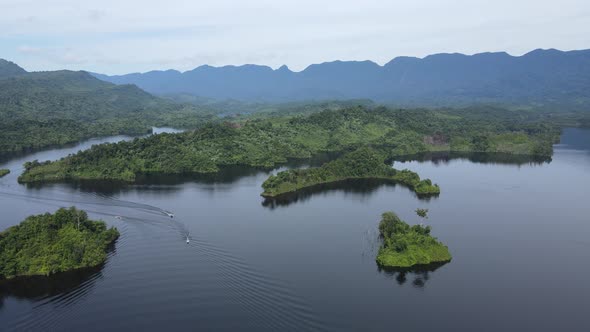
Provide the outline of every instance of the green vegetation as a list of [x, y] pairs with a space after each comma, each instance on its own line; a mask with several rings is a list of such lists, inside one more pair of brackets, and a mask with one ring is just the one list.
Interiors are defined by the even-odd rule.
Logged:
[[10, 173], [10, 170], [8, 169], [0, 169], [0, 178]]
[[427, 209], [419, 208], [415, 210], [416, 213], [419, 217], [427, 219], [428, 218], [428, 214], [429, 210]]
[[383, 242], [379, 250], [376, 260], [379, 265], [384, 267], [405, 268], [417, 265], [422, 265], [446, 262], [450, 261], [452, 257], [447, 247], [430, 235], [431, 227], [418, 225], [410, 226], [404, 222], [393, 212], [384, 212], [379, 225], [379, 229]]
[[25, 70], [14, 63], [13, 62], [2, 59], [0, 59], [0, 79], [3, 78], [21, 75], [26, 73], [26, 71]]
[[68, 209], [62, 208], [52, 214], [48, 213], [29, 217], [18, 225], [9, 228], [0, 234], [0, 279], [8, 279], [19, 276], [46, 275], [87, 267], [97, 266], [106, 260], [108, 246], [118, 238], [119, 234], [115, 228], [107, 229], [105, 222], [89, 220], [86, 212], [72, 208]]
[[216, 117], [210, 111], [190, 105], [182, 105], [155, 97], [131, 85], [116, 85], [98, 80], [85, 72], [58, 71], [52, 72], [20, 73], [5, 77], [0, 76], [0, 147], [0, 153], [16, 152], [75, 142], [86, 138], [121, 134], [138, 135], [150, 133], [152, 126], [169, 126], [181, 128], [195, 128], [199, 125]]
[[342, 157], [316, 168], [301, 169], [297, 169], [280, 172], [276, 175], [271, 175], [262, 185], [264, 191], [261, 196], [272, 197], [291, 192], [316, 185], [352, 179], [378, 179], [406, 185], [420, 195], [435, 195], [440, 193], [440, 189], [437, 185], [433, 185], [429, 180], [421, 180], [417, 174], [408, 170], [399, 171], [391, 167], [385, 163], [387, 155], [370, 148], [364, 147], [353, 152], [346, 154]]
[[299, 101], [278, 103], [264, 102], [256, 102], [240, 101], [232, 99], [224, 100], [200, 97], [188, 94], [166, 94], [161, 97], [180, 103], [188, 103], [203, 108], [215, 110], [221, 114], [236, 119], [248, 119], [274, 117], [279, 117], [291, 115], [307, 115], [321, 111], [328, 110], [339, 110], [354, 107], [361, 105], [365, 107], [374, 107], [375, 103], [368, 99], [325, 100], [319, 101]]
[[[185, 173], [216, 173], [222, 166], [239, 165], [269, 168], [285, 162], [290, 158], [307, 158], [321, 152], [346, 152], [365, 146], [370, 146], [385, 154], [387, 158], [430, 151], [462, 151], [495, 152], [548, 156], [552, 155], [552, 144], [559, 138], [559, 129], [541, 122], [538, 117], [529, 114], [509, 111], [469, 110], [393, 110], [385, 108], [366, 109], [362, 106], [338, 110], [328, 110], [307, 115], [269, 117], [238, 122], [210, 123], [197, 130], [175, 134], [161, 134], [131, 141], [94, 146], [90, 149], [51, 163], [31, 162], [18, 180], [22, 182], [53, 181], [88, 179], [118, 180], [133, 182], [139, 174], [156, 173], [176, 174]], [[426, 180], [415, 187], [416, 193], [428, 193], [432, 185]]]

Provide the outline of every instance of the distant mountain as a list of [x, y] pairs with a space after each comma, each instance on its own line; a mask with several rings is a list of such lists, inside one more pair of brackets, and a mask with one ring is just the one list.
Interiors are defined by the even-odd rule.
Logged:
[[0, 72], [5, 74], [0, 80], [0, 147], [0, 152], [17, 152], [23, 150], [73, 142], [87, 137], [120, 134], [143, 134], [149, 132], [152, 126], [165, 125], [184, 127], [193, 127], [206, 116], [195, 107], [183, 105], [151, 95], [134, 85], [117, 85], [100, 80], [83, 71], [66, 71], [36, 72], [28, 73], [13, 63], [0, 59]]
[[294, 72], [283, 66], [275, 70], [266, 66], [251, 65], [218, 67], [204, 66], [183, 73], [173, 70], [111, 76], [93, 74], [100, 79], [117, 84], [134, 84], [149, 92], [162, 95], [185, 94], [206, 98], [276, 102], [336, 99], [359, 99], [366, 98], [381, 102], [412, 106], [453, 106], [477, 103], [498, 103], [536, 106], [567, 105], [573, 107], [584, 107], [590, 104], [590, 50], [575, 51], [543, 50], [538, 49], [522, 56], [512, 56], [506, 53], [483, 53], [470, 56], [461, 54], [435, 54], [423, 58], [399, 57], [382, 66], [370, 61], [337, 61], [311, 65], [301, 72]]
[[21, 75], [27, 73], [25, 70], [16, 64], [12, 62], [2, 59], [0, 59], [0, 79], [8, 77], [16, 76]]

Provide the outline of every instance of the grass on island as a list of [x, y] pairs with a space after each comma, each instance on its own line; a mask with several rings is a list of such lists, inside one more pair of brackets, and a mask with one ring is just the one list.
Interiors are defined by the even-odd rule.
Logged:
[[440, 188], [429, 180], [421, 180], [417, 173], [407, 170], [397, 170], [386, 164], [386, 154], [370, 148], [364, 147], [325, 164], [320, 167], [304, 169], [294, 169], [281, 172], [276, 175], [271, 175], [262, 185], [264, 191], [261, 196], [268, 197], [273, 197], [305, 188], [323, 184], [353, 179], [377, 179], [402, 184], [409, 187], [419, 195], [436, 195], [440, 193]]
[[5, 176], [6, 175], [10, 173], [10, 170], [8, 169], [0, 169], [0, 178]]
[[9, 279], [20, 276], [47, 275], [83, 268], [97, 266], [106, 261], [108, 246], [118, 238], [119, 232], [114, 228], [108, 228], [104, 222], [89, 220], [86, 212], [72, 208], [67, 209], [61, 208], [53, 214], [48, 213], [29, 217], [18, 225], [9, 228], [0, 234], [0, 279]]
[[383, 241], [376, 258], [377, 263], [382, 267], [401, 268], [447, 262], [452, 259], [450, 252], [446, 246], [430, 235], [431, 228], [428, 226], [415, 225], [411, 226], [404, 222], [394, 212], [384, 212], [379, 225], [379, 231]]

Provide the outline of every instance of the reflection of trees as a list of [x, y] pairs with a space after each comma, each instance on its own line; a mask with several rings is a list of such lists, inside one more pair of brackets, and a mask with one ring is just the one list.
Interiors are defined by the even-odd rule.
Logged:
[[515, 165], [519, 166], [524, 165], [540, 165], [544, 163], [549, 163], [552, 161], [551, 157], [524, 155], [501, 153], [480, 153], [458, 152], [431, 152], [426, 153], [397, 157], [394, 159], [398, 161], [408, 161], [431, 162], [436, 165], [447, 164], [454, 159], [458, 159], [467, 160], [474, 163], [476, 163], [510, 165]]
[[101, 266], [60, 273], [50, 276], [40, 276], [20, 277], [8, 280], [0, 281], [0, 309], [3, 305], [4, 299], [10, 297], [32, 300], [47, 298], [62, 294], [66, 294], [77, 290], [82, 286], [85, 292], [79, 292], [80, 295], [87, 293], [89, 287], [93, 287], [95, 280], [101, 277], [102, 264]]
[[[336, 159], [341, 154], [335, 153], [322, 153], [307, 159], [292, 159], [285, 163], [272, 168], [264, 168], [234, 165], [235, 166], [224, 166], [217, 173], [159, 174], [155, 173], [138, 175], [136, 182], [132, 184], [119, 181], [95, 180], [86, 180], [68, 181], [63, 184], [73, 189], [83, 192], [101, 193], [107, 195], [123, 193], [136, 190], [145, 186], [150, 186], [150, 190], [157, 190], [163, 193], [170, 193], [182, 190], [177, 185], [188, 183], [217, 184], [232, 184], [245, 177], [254, 176], [262, 172], [268, 172], [280, 168], [288, 169], [320, 166], [329, 161]], [[408, 161], [431, 162], [436, 165], [449, 163], [452, 159], [462, 159], [477, 163], [484, 163], [514, 165], [539, 164], [552, 162], [550, 157], [544, 157], [495, 153], [433, 152], [399, 157], [395, 157], [395, 161]], [[360, 180], [354, 184], [352, 180], [329, 184], [324, 184], [300, 190], [295, 193], [289, 193], [277, 198], [267, 199], [263, 202], [263, 206], [272, 208], [291, 204], [298, 201], [305, 201], [315, 194], [325, 191], [336, 190], [362, 195], [369, 195], [381, 186], [388, 183], [381, 180]], [[46, 186], [51, 186], [51, 183], [26, 183], [26, 189], [40, 189]], [[427, 201], [429, 197], [418, 197]]]
[[[143, 187], [149, 186], [150, 190], [156, 190], [163, 193], [172, 193], [182, 189], [176, 186], [187, 183], [214, 184], [231, 184], [236, 182], [243, 178], [256, 175], [262, 172], [268, 172], [282, 167], [287, 168], [316, 167], [336, 158], [339, 155], [335, 153], [321, 153], [311, 158], [303, 159], [293, 159], [289, 160], [285, 163], [272, 168], [255, 167], [238, 165], [226, 166], [221, 167], [219, 171], [214, 173], [159, 174], [161, 173], [138, 174], [135, 183], [129, 183], [121, 181], [101, 180], [72, 180], [59, 183], [67, 186], [72, 189], [83, 192], [102, 193], [100, 194], [110, 195], [134, 191]], [[56, 184], [40, 182], [38, 183], [29, 183], [25, 184], [27, 189], [40, 189]]]
[[[313, 196], [332, 191], [340, 191], [349, 194], [357, 195], [361, 197], [372, 195], [376, 190], [383, 186], [388, 185], [395, 186], [400, 185], [388, 180], [374, 179], [350, 179], [331, 183], [321, 184], [305, 188], [292, 192], [283, 194], [270, 198], [265, 198], [262, 204], [265, 207], [272, 209], [283, 206], [287, 206], [294, 203], [307, 201]], [[419, 199], [427, 201], [433, 198], [432, 196], [426, 197], [417, 196]]]
[[430, 278], [432, 273], [449, 262], [443, 262], [441, 263], [434, 263], [432, 264], [415, 266], [410, 268], [398, 268], [384, 267], [378, 266], [378, 271], [395, 280], [400, 285], [405, 285], [409, 278], [413, 287], [420, 288], [424, 287], [426, 283]]
[[[134, 191], [143, 187], [149, 187], [150, 190], [156, 190], [164, 194], [176, 192], [182, 189], [177, 185], [188, 183], [194, 183], [213, 184], [217, 183], [230, 184], [235, 182], [244, 177], [255, 175], [262, 169], [233, 166], [224, 168], [217, 173], [205, 174], [196, 173], [188, 174], [159, 174], [155, 173], [138, 175], [135, 183], [128, 183], [120, 181], [98, 180], [77, 180], [67, 181], [62, 184], [76, 191], [98, 193], [110, 195]], [[53, 185], [50, 183], [26, 183], [27, 189], [40, 189]]]

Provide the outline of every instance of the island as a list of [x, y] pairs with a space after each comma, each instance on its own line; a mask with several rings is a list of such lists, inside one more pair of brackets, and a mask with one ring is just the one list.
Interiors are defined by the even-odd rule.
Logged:
[[389, 268], [407, 268], [417, 266], [424, 266], [432, 264], [437, 264], [449, 262], [452, 258], [447, 246], [441, 243], [435, 238], [430, 235], [431, 228], [428, 226], [415, 225], [411, 226], [404, 222], [394, 212], [384, 212], [379, 225], [379, 230], [382, 241], [376, 260], [380, 267]]
[[84, 268], [95, 267], [105, 262], [110, 245], [120, 236], [116, 228], [108, 228], [104, 222], [89, 220], [86, 212], [73, 208], [61, 208], [53, 214], [47, 213], [39, 215], [30, 216], [18, 225], [9, 228], [0, 234], [0, 280], [28, 276], [47, 276], [61, 272]]
[[290, 193], [302, 189], [324, 184], [356, 179], [378, 180], [405, 185], [411, 189], [419, 196], [430, 196], [440, 194], [440, 187], [429, 180], [421, 180], [418, 174], [408, 170], [396, 170], [384, 162], [387, 158], [386, 153], [367, 147], [362, 147], [335, 160], [328, 162], [320, 167], [301, 169], [294, 169], [280, 172], [276, 175], [271, 175], [262, 185], [264, 191], [261, 195], [268, 198]]
[[[160, 134], [125, 142], [101, 144], [56, 161], [47, 162], [32, 161], [25, 165], [25, 170], [18, 180], [22, 183], [79, 180], [107, 180], [134, 183], [144, 174], [179, 174], [216, 173], [226, 166], [243, 166], [269, 169], [285, 163], [290, 159], [306, 159], [322, 153], [342, 154], [363, 147], [376, 147], [391, 159], [403, 156], [432, 151], [485, 152], [545, 156], [552, 155], [552, 145], [559, 137], [559, 130], [542, 122], [511, 116], [501, 117], [484, 110], [404, 110], [385, 108], [369, 108], [360, 106], [337, 110], [325, 110], [310, 114], [280, 115], [257, 119], [250, 119], [240, 122], [215, 122], [209, 123], [196, 130], [172, 134]], [[425, 182], [416, 188], [417, 193], [431, 186]]]
[[1, 178], [10, 173], [10, 170], [8, 169], [0, 169], [0, 178]]

